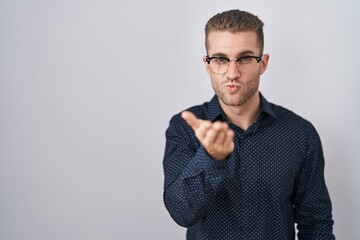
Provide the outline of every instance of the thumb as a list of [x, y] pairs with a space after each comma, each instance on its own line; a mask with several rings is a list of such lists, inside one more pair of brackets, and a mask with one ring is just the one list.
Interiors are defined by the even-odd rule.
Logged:
[[200, 120], [192, 113], [188, 111], [185, 111], [181, 113], [182, 118], [186, 121], [189, 126], [190, 124], [190, 126], [194, 131], [198, 128], [200, 124]]

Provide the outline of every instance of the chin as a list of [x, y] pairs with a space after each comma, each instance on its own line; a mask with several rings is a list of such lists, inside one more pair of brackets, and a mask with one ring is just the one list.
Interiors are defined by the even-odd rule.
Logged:
[[224, 98], [220, 98], [223, 103], [228, 106], [239, 106], [243, 105], [246, 101], [247, 100], [241, 99], [232, 99]]
[[234, 106], [234, 107], [243, 105], [245, 103], [243, 102], [232, 102], [226, 103], [226, 102], [224, 103], [228, 106]]

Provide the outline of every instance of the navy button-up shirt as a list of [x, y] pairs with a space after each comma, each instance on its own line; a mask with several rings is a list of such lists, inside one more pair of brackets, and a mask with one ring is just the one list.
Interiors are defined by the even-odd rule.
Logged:
[[[164, 189], [164, 202], [172, 218], [180, 225], [188, 228], [187, 239], [226, 240], [256, 239], [267, 240], [295, 240], [295, 230], [294, 223], [297, 223], [299, 240], [308, 239], [315, 240], [336, 239], [332, 233], [333, 224], [331, 203], [324, 179], [324, 160], [320, 139], [312, 124], [285, 108], [269, 103], [260, 93], [261, 105], [261, 112], [256, 122], [245, 131], [229, 122], [229, 126], [235, 131], [235, 149], [226, 160], [216, 161], [207, 154], [196, 138], [193, 130], [178, 114], [173, 117], [166, 132], [166, 146], [163, 164], [165, 176]], [[199, 118], [214, 121], [227, 121], [219, 104], [217, 95], [211, 101], [188, 109]]]

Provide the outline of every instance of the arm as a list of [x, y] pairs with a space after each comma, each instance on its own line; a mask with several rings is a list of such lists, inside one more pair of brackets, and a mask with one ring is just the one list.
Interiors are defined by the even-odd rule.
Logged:
[[[164, 199], [165, 205], [173, 219], [180, 225], [186, 227], [190, 227], [194, 225], [204, 217], [215, 201], [216, 190], [222, 180], [227, 168], [227, 160], [215, 160], [200, 143], [199, 138], [204, 142], [200, 135], [206, 136], [203, 131], [210, 133], [213, 124], [207, 121], [199, 120], [201, 122], [191, 122], [193, 120], [198, 121], [190, 116], [190, 125], [185, 124], [185, 120], [176, 115], [171, 121], [166, 133], [166, 147], [163, 165], [164, 165], [165, 180], [164, 189]], [[223, 154], [218, 154], [219, 151], [209, 149], [223, 158]], [[224, 128], [226, 133], [229, 130], [227, 126], [223, 125], [220, 129]], [[220, 145], [227, 145], [223, 138]], [[230, 148], [226, 151], [232, 150], [234, 148]], [[196, 125], [190, 128], [191, 124]], [[231, 153], [227, 152], [226, 157]], [[205, 124], [203, 127], [199, 126]], [[219, 133], [213, 135], [217, 136]], [[232, 138], [230, 142], [233, 143]], [[207, 139], [206, 141], [212, 142]], [[207, 136], [211, 136], [212, 133]]]
[[298, 236], [299, 240], [331, 240], [335, 239], [333, 233], [332, 207], [330, 198], [326, 186], [324, 178], [324, 159], [320, 139], [315, 129], [313, 129], [313, 132], [310, 136], [308, 142], [308, 148], [306, 152], [306, 157], [296, 183], [295, 192], [295, 220], [298, 224]]

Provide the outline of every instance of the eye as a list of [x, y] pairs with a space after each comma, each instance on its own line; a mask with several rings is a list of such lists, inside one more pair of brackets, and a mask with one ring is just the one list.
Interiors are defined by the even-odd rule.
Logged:
[[219, 57], [215, 58], [215, 59], [218, 64], [225, 64], [229, 61], [225, 58], [223, 57]]
[[238, 63], [242, 64], [246, 64], [251, 63], [254, 59], [252, 57], [246, 56], [244, 57], [242, 57], [237, 60]]

